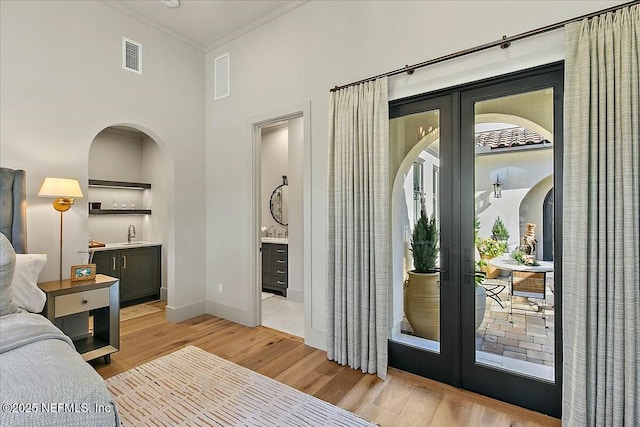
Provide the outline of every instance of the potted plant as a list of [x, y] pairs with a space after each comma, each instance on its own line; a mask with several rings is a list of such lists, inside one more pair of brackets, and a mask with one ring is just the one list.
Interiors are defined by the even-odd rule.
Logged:
[[482, 323], [483, 322], [486, 309], [486, 291], [482, 284], [486, 277], [486, 273], [482, 272], [482, 268], [487, 266], [486, 261], [480, 260], [475, 261], [475, 275], [474, 279], [475, 295], [475, 329], [477, 330]]
[[475, 242], [482, 261], [485, 261], [486, 265], [481, 268], [486, 274], [486, 278], [495, 278], [498, 274], [498, 269], [492, 265], [487, 261], [503, 254], [506, 250], [506, 242], [500, 242], [490, 237], [485, 238], [478, 237]]
[[439, 250], [438, 245], [439, 241], [437, 225], [434, 217], [428, 218], [423, 204], [421, 214], [415, 225], [412, 235], [411, 250], [414, 266], [414, 270], [408, 272], [408, 278], [405, 282], [404, 289], [404, 307], [406, 317], [417, 336], [428, 339], [438, 341], [440, 333], [440, 299], [439, 282], [440, 274], [436, 266]]

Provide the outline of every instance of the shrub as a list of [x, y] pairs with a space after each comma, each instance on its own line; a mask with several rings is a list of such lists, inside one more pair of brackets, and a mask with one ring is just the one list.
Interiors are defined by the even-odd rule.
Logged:
[[498, 215], [495, 221], [492, 228], [492, 238], [497, 241], [502, 241], [506, 242], [509, 239], [510, 235], [507, 229], [502, 221]]
[[423, 205], [420, 217], [416, 223], [412, 235], [411, 250], [414, 262], [414, 268], [416, 273], [432, 273], [437, 271], [436, 266], [436, 262], [439, 250], [438, 245], [439, 241], [437, 227], [435, 219], [433, 215], [429, 219]]

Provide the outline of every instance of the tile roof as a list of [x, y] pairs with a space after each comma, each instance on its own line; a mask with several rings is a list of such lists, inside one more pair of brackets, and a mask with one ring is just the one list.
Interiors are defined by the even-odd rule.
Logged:
[[508, 148], [535, 145], [546, 145], [552, 143], [538, 133], [523, 127], [514, 127], [505, 129], [479, 132], [475, 134], [475, 143], [477, 148], [503, 149]]

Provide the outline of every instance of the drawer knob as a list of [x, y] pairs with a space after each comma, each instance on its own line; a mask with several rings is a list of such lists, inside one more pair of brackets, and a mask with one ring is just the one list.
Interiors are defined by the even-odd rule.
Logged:
[[285, 263], [285, 261], [283, 260], [277, 260], [278, 263]]
[[82, 304], [87, 304], [88, 302], [88, 300], [84, 298], [81, 300]]
[[277, 273], [282, 274], [284, 274], [286, 272], [284, 271], [277, 270]]
[[277, 281], [277, 284], [283, 285], [286, 283], [282, 281]]

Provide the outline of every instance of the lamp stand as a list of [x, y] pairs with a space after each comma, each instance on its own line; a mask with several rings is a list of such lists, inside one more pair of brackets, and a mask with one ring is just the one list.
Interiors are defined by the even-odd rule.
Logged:
[[63, 249], [63, 213], [68, 210], [74, 202], [74, 198], [69, 198], [59, 197], [54, 200], [53, 205], [54, 209], [60, 212], [60, 241], [59, 248], [60, 252], [59, 261], [59, 280], [62, 281], [62, 271]]
[[62, 270], [63, 248], [63, 211], [60, 211], [60, 232], [59, 255], [60, 253], [59, 260], [59, 280], [62, 281]]

